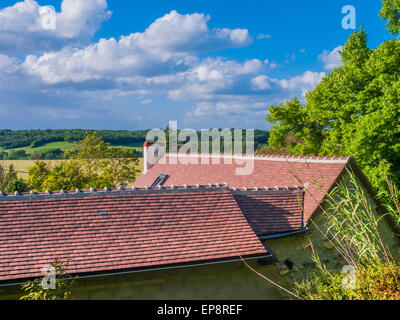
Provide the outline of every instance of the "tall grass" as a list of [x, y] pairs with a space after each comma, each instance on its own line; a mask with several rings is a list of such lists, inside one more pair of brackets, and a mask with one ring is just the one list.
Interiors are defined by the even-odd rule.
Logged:
[[[284, 292], [288, 298], [311, 300], [329, 300], [340, 299], [359, 300], [400, 299], [400, 269], [382, 235], [382, 231], [390, 225], [384, 222], [388, 215], [398, 226], [400, 222], [400, 193], [396, 187], [384, 173], [382, 174], [387, 184], [387, 188], [382, 188], [374, 201], [358, 180], [353, 171], [347, 169], [347, 177], [340, 180], [330, 192], [323, 191], [323, 186], [317, 183], [318, 179], [314, 178], [311, 182], [315, 188], [324, 194], [325, 198], [323, 204], [315, 198], [314, 194], [306, 187], [306, 192], [318, 203], [321, 210], [319, 216], [324, 219], [322, 224], [310, 218], [309, 222], [336, 250], [346, 266], [355, 271], [354, 287], [345, 286], [347, 274], [336, 268], [330, 269], [320, 256], [311, 239], [309, 239], [312, 252], [312, 258], [317, 268], [312, 276], [300, 282], [294, 281], [294, 291], [285, 288], [255, 270], [244, 262], [249, 269]], [[377, 200], [385, 206], [384, 212], [378, 212], [374, 206]], [[295, 174], [291, 172], [301, 185], [305, 183]]]
[[354, 173], [350, 169], [347, 173], [349, 178], [341, 180], [331, 192], [326, 194], [326, 199], [322, 214], [325, 219], [323, 227], [311, 221], [314, 225], [338, 252], [345, 262], [355, 270], [355, 287], [350, 289], [343, 285], [343, 280], [347, 275], [337, 270], [331, 270], [324, 264], [311, 243], [311, 247], [313, 251], [313, 259], [318, 267], [319, 271], [314, 277], [301, 283], [296, 283], [296, 294], [303, 299], [398, 299], [400, 295], [400, 271], [390, 251], [381, 234], [381, 226], [386, 215], [391, 215], [398, 221], [399, 206], [397, 189], [388, 181], [388, 190], [393, 190], [386, 197], [386, 213], [379, 215], [373, 207], [373, 202], [367, 193], [358, 181]]

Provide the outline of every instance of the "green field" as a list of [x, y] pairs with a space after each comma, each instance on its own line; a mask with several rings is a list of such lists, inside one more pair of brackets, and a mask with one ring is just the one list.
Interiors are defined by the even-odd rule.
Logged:
[[0, 151], [4, 151], [9, 152], [12, 150], [18, 151], [21, 150], [25, 150], [27, 154], [28, 153], [31, 154], [35, 151], [44, 152], [54, 149], [60, 148], [63, 152], [64, 151], [71, 149], [73, 147], [73, 143], [70, 143], [65, 141], [62, 141], [58, 142], [54, 142], [48, 143], [40, 147], [35, 148], [31, 148], [30, 146], [18, 148], [9, 149], [5, 149], [0, 147]]
[[[28, 176], [28, 168], [32, 166], [33, 165], [35, 161], [33, 160], [0, 160], [0, 164], [4, 166], [8, 166], [11, 164], [13, 164], [15, 168], [18, 173], [18, 177], [26, 179]], [[67, 161], [65, 160], [41, 160], [49, 164], [50, 168], [54, 166], [62, 161]], [[139, 166], [142, 171], [143, 169], [143, 158], [139, 158]]]
[[[71, 149], [74, 145], [73, 143], [70, 143], [66, 141], [61, 141], [59, 142], [52, 142], [36, 148], [31, 148], [30, 146], [18, 148], [9, 149], [5, 149], [1, 147], [0, 146], [0, 151], [4, 151], [9, 152], [13, 150], [17, 151], [22, 150], [26, 151], [26, 153], [31, 154], [35, 151], [44, 152], [54, 149], [60, 149], [64, 151]], [[136, 151], [142, 152], [143, 148], [142, 144], [134, 143], [136, 144], [125, 145], [121, 145], [122, 146]], [[120, 145], [112, 145], [115, 146], [120, 146]]]

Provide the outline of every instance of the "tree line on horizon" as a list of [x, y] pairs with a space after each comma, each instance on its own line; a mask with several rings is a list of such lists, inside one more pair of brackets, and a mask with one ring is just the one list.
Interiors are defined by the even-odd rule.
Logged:
[[[37, 148], [53, 142], [64, 142], [72, 143], [82, 141], [85, 137], [87, 132], [97, 132], [104, 142], [108, 143], [112, 146], [142, 146], [146, 138], [148, 130], [137, 130], [133, 131], [123, 130], [95, 130], [73, 129], [57, 129], [35, 130], [12, 130], [4, 129], [0, 131], [0, 148], [7, 149], [0, 151], [0, 160], [56, 160], [69, 158], [61, 148], [55, 148], [44, 151], [35, 150], [31, 153], [19, 148]], [[266, 146], [270, 133], [266, 130], [260, 130], [256, 129], [254, 133], [254, 139], [255, 149], [259, 149]], [[134, 151], [138, 157], [142, 157], [142, 153], [138, 151]], [[221, 152], [223, 152], [223, 141], [221, 138]], [[200, 130], [197, 135], [200, 137]], [[242, 138], [245, 140], [245, 136]]]

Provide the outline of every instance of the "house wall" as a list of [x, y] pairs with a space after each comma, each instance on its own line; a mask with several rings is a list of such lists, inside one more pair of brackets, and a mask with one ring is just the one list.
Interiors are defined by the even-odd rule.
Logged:
[[[135, 273], [78, 279], [78, 285], [73, 290], [72, 299], [82, 299], [86, 300], [101, 299], [133, 299], [137, 300], [146, 299], [166, 300], [183, 299], [192, 299], [196, 300], [213, 299], [275, 299], [278, 294], [277, 289], [249, 269], [241, 262], [231, 262], [204, 266], [190, 267], [156, 271], [139, 272]], [[19, 287], [1, 287], [0, 292], [0, 299], [17, 299], [23, 294]], [[263, 266], [258, 264], [257, 260], [253, 260], [248, 263], [259, 272], [268, 274], [273, 273], [275, 277], [279, 277], [276, 264]]]
[[[335, 248], [331, 247], [323, 234], [327, 222], [326, 217], [321, 211], [314, 214], [311, 221], [308, 224], [308, 230], [302, 233], [282, 238], [272, 239], [266, 240], [266, 242], [281, 263], [288, 258], [293, 264], [293, 268], [285, 275], [279, 278], [279, 283], [286, 288], [292, 290], [295, 282], [299, 282], [312, 276], [317, 271], [317, 267], [313, 259], [313, 250], [319, 257], [329, 270], [333, 270], [340, 271], [347, 263]], [[378, 213], [375, 202], [369, 197], [368, 197], [372, 204], [373, 211], [378, 220], [378, 230], [383, 242], [395, 261], [400, 262], [400, 253], [399, 238], [386, 217]]]

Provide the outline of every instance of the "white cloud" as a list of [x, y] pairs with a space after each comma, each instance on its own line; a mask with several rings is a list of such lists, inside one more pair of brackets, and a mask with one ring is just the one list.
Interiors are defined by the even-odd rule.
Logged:
[[183, 78], [180, 86], [169, 91], [167, 96], [171, 99], [178, 101], [184, 101], [196, 99], [210, 99], [215, 95], [231, 94], [234, 92], [239, 92], [244, 90], [250, 92], [250, 82], [251, 76], [262, 70], [263, 66], [262, 62], [257, 59], [248, 60], [243, 63], [239, 63], [232, 60], [226, 60], [219, 58], [207, 58], [202, 61], [194, 68], [182, 74]]
[[57, 14], [56, 20], [57, 22], [57, 32], [61, 35], [67, 38], [75, 38], [83, 35], [92, 36], [99, 28], [102, 22], [108, 20], [112, 12], [107, 10], [107, 4], [106, 0], [63, 0], [61, 7], [61, 12]]
[[301, 75], [292, 77], [287, 79], [278, 79], [260, 74], [243, 76], [235, 73], [230, 68], [230, 73], [222, 73], [221, 79], [204, 82], [200, 82], [199, 79], [187, 77], [183, 85], [178, 89], [170, 90], [169, 97], [174, 100], [191, 102], [195, 102], [195, 107], [191, 111], [187, 113], [187, 118], [206, 119], [210, 124], [221, 116], [229, 116], [230, 123], [237, 123], [246, 119], [250, 123], [256, 121], [257, 117], [265, 117], [268, 106], [273, 104], [277, 104], [297, 96], [303, 101], [306, 92], [313, 89], [321, 80], [326, 74], [322, 73], [308, 71]]
[[17, 67], [17, 62], [15, 58], [12, 58], [4, 55], [0, 55], [0, 74], [5, 73], [11, 73], [15, 71]]
[[251, 79], [252, 87], [253, 85], [254, 90], [266, 90], [271, 88], [270, 82], [269, 81], [269, 77], [264, 75], [259, 75], [261, 76], [257, 76]]
[[241, 99], [236, 100], [229, 100], [221, 102], [200, 102], [196, 104], [192, 112], [189, 112], [188, 115], [198, 117], [205, 117], [226, 116], [233, 117], [240, 116], [247, 113], [248, 117], [252, 117], [248, 112], [253, 112], [258, 113], [261, 111], [265, 111], [266, 106], [264, 102], [257, 102], [241, 101]]
[[58, 50], [66, 45], [89, 39], [98, 29], [103, 21], [107, 20], [111, 16], [111, 12], [107, 10], [107, 2], [104, 0], [63, 0], [61, 7], [61, 12], [56, 12], [56, 29], [50, 29], [43, 28], [43, 16], [40, 14], [44, 7], [39, 5], [35, 0], [26, 0], [0, 10], [0, 53], [9, 55], [42, 52], [53, 50]]
[[247, 29], [240, 29], [214, 28], [210, 29], [207, 24], [211, 17], [200, 13], [187, 14], [183, 15], [174, 10], [153, 22], [143, 33], [136, 33], [132, 35], [137, 46], [146, 51], [158, 56], [162, 56], [165, 54], [168, 59], [170, 52], [177, 53], [197, 53], [201, 52], [241, 47], [249, 45], [252, 41]]
[[261, 70], [263, 66], [261, 61], [257, 59], [254, 59], [250, 60], [246, 60], [243, 65], [244, 66], [239, 66], [239, 67], [237, 71], [238, 74], [252, 74], [257, 72]]
[[304, 74], [287, 79], [283, 79], [279, 81], [280, 86], [284, 89], [294, 90], [298, 90], [301, 91], [303, 96], [304, 96], [306, 92], [313, 89], [322, 79], [326, 74], [323, 72], [319, 72], [321, 73], [308, 71], [304, 73]]
[[[28, 55], [24, 58], [13, 58], [5, 48], [7, 44], [0, 42], [0, 99], [2, 107], [17, 108], [30, 126], [37, 126], [43, 120], [28, 120], [39, 114], [44, 119], [63, 125], [63, 114], [74, 115], [73, 126], [86, 126], [101, 123], [108, 127], [111, 118], [129, 125], [133, 121], [150, 123], [170, 116], [174, 110], [168, 106], [177, 105], [188, 109], [178, 114], [187, 115], [187, 119], [207, 119], [207, 125], [219, 125], [221, 119], [226, 119], [226, 124], [247, 126], [264, 121], [267, 107], [305, 93], [318, 83], [325, 74], [308, 71], [301, 75], [286, 79], [277, 79], [266, 73], [279, 66], [267, 60], [251, 59], [240, 62], [220, 57], [201, 58], [200, 53], [247, 46], [252, 40], [246, 29], [209, 28], [208, 24], [210, 17], [200, 13], [182, 15], [173, 11], [156, 20], [143, 32], [138, 32], [117, 38], [103, 39], [89, 45], [80, 41], [95, 31], [108, 14], [106, 2], [102, 0], [91, 0], [79, 2], [75, 8], [72, 0], [63, 0], [62, 12], [58, 14], [57, 27], [77, 21], [73, 26], [66, 27], [67, 31], [57, 30], [47, 39], [58, 40], [45, 42], [51, 50]], [[38, 6], [34, 0], [26, 0], [14, 6], [0, 11], [8, 19], [0, 21], [5, 29], [0, 32], [0, 40], [4, 30], [11, 34], [12, 17], [19, 15], [25, 17], [17, 27], [21, 42], [13, 48], [32, 50], [39, 47], [36, 43], [30, 47], [27, 42], [30, 35], [35, 42], [39, 39], [35, 17]], [[5, 126], [13, 117], [12, 113], [0, 120], [0, 124]], [[132, 107], [132, 100], [134, 107], [140, 109], [140, 117]], [[86, 19], [93, 22], [88, 24], [79, 24]], [[82, 17], [77, 13], [83, 10], [87, 14]], [[55, 44], [63, 47], [57, 51]], [[159, 112], [155, 118], [154, 112]]]
[[318, 59], [323, 62], [325, 71], [326, 70], [332, 70], [337, 67], [342, 65], [340, 52], [338, 52], [343, 50], [343, 46], [339, 46], [337, 47], [331, 51], [325, 50], [319, 55]]
[[[81, 49], [67, 47], [61, 51], [46, 53], [38, 57], [31, 55], [26, 58], [24, 65], [29, 73], [39, 76], [45, 83], [74, 82], [81, 82], [93, 79], [116, 77], [148, 76], [149, 77], [184, 71], [197, 60], [197, 54], [201, 52], [248, 45], [252, 41], [247, 30], [237, 29], [210, 29], [207, 25], [209, 17], [198, 13], [182, 15], [174, 11], [172, 11], [151, 24], [143, 33], [133, 33], [127, 36], [123, 36], [118, 40], [113, 38], [107, 39], [101, 39], [96, 43]], [[249, 73], [261, 67], [261, 62], [255, 59], [246, 63], [240, 72]], [[208, 77], [215, 79], [219, 77], [218, 70], [198, 69], [198, 75], [203, 78]]]

